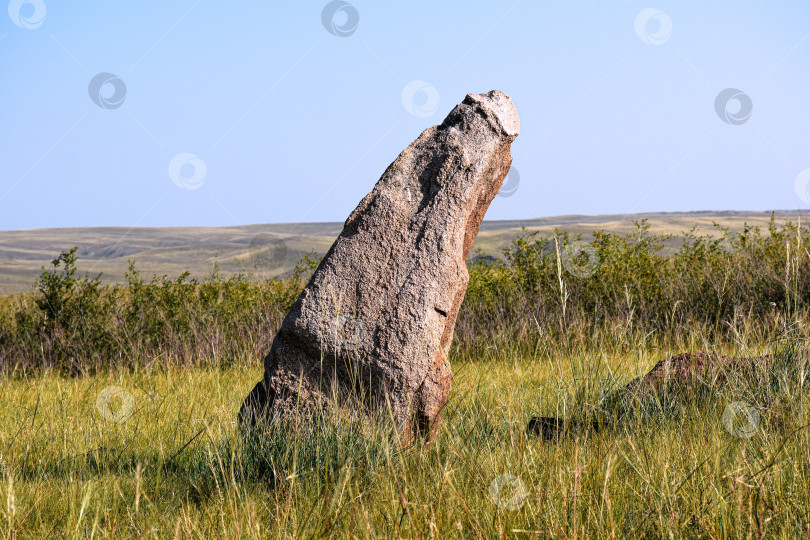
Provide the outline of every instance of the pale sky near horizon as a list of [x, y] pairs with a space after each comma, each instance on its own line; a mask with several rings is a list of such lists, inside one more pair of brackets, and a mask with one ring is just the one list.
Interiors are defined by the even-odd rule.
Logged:
[[89, 226], [207, 226], [310, 221], [343, 221], [397, 155], [426, 128], [439, 122], [468, 93], [500, 89], [512, 97], [521, 119], [521, 133], [512, 148], [515, 172], [488, 211], [486, 219], [523, 219], [550, 215], [702, 210], [810, 209], [810, 1], [726, 2], [661, 1], [650, 5], [636, 0], [464, 2], [246, 2], [236, 6], [209, 0], [82, 2], [11, 0], [0, 14], [0, 229]]

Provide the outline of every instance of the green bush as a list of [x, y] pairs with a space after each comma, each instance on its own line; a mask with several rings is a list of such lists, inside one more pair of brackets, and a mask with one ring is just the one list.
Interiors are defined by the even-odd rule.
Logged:
[[[810, 297], [808, 230], [788, 222], [778, 226], [772, 217], [767, 231], [747, 226], [736, 235], [716, 224], [715, 234], [699, 234], [695, 229], [684, 233], [680, 247], [673, 236], [651, 234], [646, 221], [635, 222], [635, 230], [625, 235], [595, 230], [590, 244], [559, 230], [550, 239], [525, 230], [496, 258], [480, 254], [469, 262], [470, 281], [457, 323], [453, 354], [474, 360], [492, 354], [505, 358], [513, 354], [543, 359], [595, 348], [616, 354], [638, 349], [718, 347], [754, 336], [760, 344], [774, 339], [806, 314]], [[125, 284], [103, 285], [99, 276], [76, 277], [76, 248], [61, 253], [41, 275], [34, 294], [18, 295], [0, 305], [0, 369], [8, 374], [48, 368], [71, 374], [87, 373], [102, 368], [209, 364], [227, 366], [237, 362], [255, 362], [265, 354], [280, 323], [318, 264], [318, 258], [307, 255], [287, 277], [255, 282], [245, 275], [223, 278], [216, 268], [209, 277], [199, 282], [184, 274], [174, 279], [163, 276], [144, 280], [131, 262]]]
[[225, 280], [216, 268], [208, 278], [199, 283], [186, 273], [174, 279], [163, 276], [144, 281], [131, 262], [124, 285], [101, 285], [100, 276], [75, 277], [75, 248], [63, 253], [52, 262], [53, 269], [43, 269], [34, 295], [19, 295], [0, 309], [0, 368], [7, 374], [50, 368], [69, 374], [85, 374], [101, 368], [215, 364], [229, 365], [236, 361], [254, 360], [265, 353], [276, 328], [299, 294], [318, 261], [307, 255], [287, 278], [253, 282], [241, 274]]
[[[716, 224], [716, 235], [685, 232], [680, 247], [673, 248], [673, 236], [651, 234], [646, 221], [635, 222], [635, 230], [625, 235], [596, 230], [589, 245], [595, 261], [590, 265], [576, 259], [585, 251], [575, 249], [582, 241], [558, 230], [553, 238], [539, 238], [537, 232], [522, 232], [503, 253], [503, 260], [493, 262], [478, 256], [470, 266], [470, 282], [457, 329], [457, 345], [472, 356], [487, 348], [520, 349], [521, 354], [550, 357], [561, 352], [588, 345], [619, 352], [639, 346], [682, 349], [698, 336], [707, 347], [733, 342], [744, 334], [765, 340], [776, 339], [791, 321], [799, 320], [807, 312], [810, 290], [807, 246], [808, 230], [787, 222], [779, 228], [772, 219], [766, 234], [757, 227], [747, 227], [735, 235]], [[570, 252], [580, 252], [571, 262]]]

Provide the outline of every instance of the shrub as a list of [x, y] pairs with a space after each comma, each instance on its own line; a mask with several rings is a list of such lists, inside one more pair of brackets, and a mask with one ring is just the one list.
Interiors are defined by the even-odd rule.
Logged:
[[[755, 336], [760, 343], [778, 338], [791, 324], [802, 321], [810, 300], [810, 276], [807, 253], [808, 229], [788, 222], [778, 227], [772, 215], [767, 231], [747, 226], [736, 235], [715, 223], [715, 234], [699, 234], [695, 229], [683, 233], [681, 245], [673, 248], [674, 236], [651, 234], [645, 220], [634, 222], [636, 228], [626, 235], [596, 230], [589, 244], [558, 229], [550, 239], [524, 229], [498, 258], [480, 254], [469, 261], [470, 283], [457, 322], [453, 354], [469, 359], [516, 354], [540, 359], [594, 349], [617, 354], [637, 349], [719, 347]], [[254, 362], [265, 354], [280, 323], [320, 261], [313, 254], [306, 257], [285, 277], [255, 282], [242, 274], [225, 279], [217, 270], [200, 282], [185, 273], [173, 279], [160, 275], [145, 281], [131, 262], [125, 284], [103, 285], [99, 276], [76, 277], [76, 248], [61, 253], [41, 275], [34, 294], [18, 295], [0, 305], [0, 369], [7, 373], [49, 368], [72, 374], [85, 373], [101, 368], [212, 364], [225, 367], [236, 362]]]

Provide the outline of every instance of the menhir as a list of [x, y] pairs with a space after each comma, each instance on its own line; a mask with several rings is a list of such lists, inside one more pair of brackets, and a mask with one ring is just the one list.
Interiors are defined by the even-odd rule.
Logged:
[[485, 94], [470, 94], [450, 112], [441, 125], [428, 128], [399, 155], [347, 219], [343, 229], [281, 325], [265, 361], [265, 375], [247, 397], [240, 411], [240, 425], [272, 420], [341, 403], [362, 403], [366, 409], [391, 414], [405, 442], [417, 436], [433, 439], [450, 390], [452, 377], [448, 358], [455, 322], [468, 282], [466, 258], [487, 208], [500, 189], [511, 163], [510, 146], [519, 133], [519, 119], [509, 96], [495, 89]]

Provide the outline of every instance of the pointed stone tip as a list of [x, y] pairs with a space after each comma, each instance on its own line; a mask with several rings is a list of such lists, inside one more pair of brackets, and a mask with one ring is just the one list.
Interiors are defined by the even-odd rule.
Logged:
[[520, 124], [518, 115], [510, 97], [505, 93], [499, 90], [493, 90], [482, 94], [468, 94], [464, 101], [470, 104], [475, 103], [492, 113], [492, 116], [502, 128], [507, 135], [513, 138], [519, 135]]

